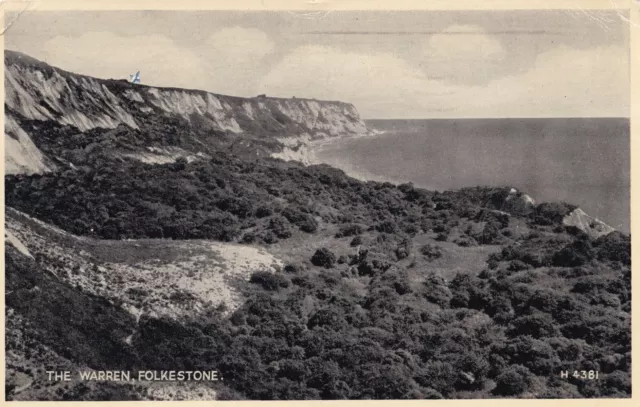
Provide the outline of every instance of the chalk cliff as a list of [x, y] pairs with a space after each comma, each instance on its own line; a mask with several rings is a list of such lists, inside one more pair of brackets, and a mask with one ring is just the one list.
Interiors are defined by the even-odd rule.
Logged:
[[[149, 153], [155, 153], [160, 163], [182, 156], [206, 154], [218, 149], [227, 149], [239, 154], [278, 155], [287, 158], [289, 152], [302, 148], [311, 141], [344, 136], [352, 136], [366, 133], [366, 126], [353, 105], [341, 102], [296, 98], [289, 99], [265, 97], [245, 98], [220, 95], [198, 90], [154, 87], [129, 83], [123, 80], [108, 80], [70, 73], [15, 51], [5, 51], [5, 112], [8, 118], [5, 127], [5, 138], [8, 146], [5, 155], [8, 173], [38, 173], [55, 168], [54, 162], [60, 160], [52, 146], [68, 143], [68, 140], [58, 140], [83, 133], [85, 144], [66, 145], [66, 149], [85, 149], [92, 143], [102, 143], [105, 130], [118, 129], [121, 137], [110, 145], [100, 144], [100, 150], [107, 150], [116, 155], [149, 160]], [[37, 122], [47, 123], [38, 127]], [[182, 134], [175, 134], [179, 127]], [[168, 153], [167, 146], [174, 152]]]

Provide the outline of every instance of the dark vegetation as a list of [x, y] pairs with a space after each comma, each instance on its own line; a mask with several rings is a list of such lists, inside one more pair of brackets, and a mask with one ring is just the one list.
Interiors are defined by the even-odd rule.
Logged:
[[122, 345], [122, 341], [135, 328], [135, 320], [130, 314], [103, 299], [85, 294], [62, 282], [50, 274], [40, 272], [36, 262], [17, 253], [15, 249], [8, 246], [5, 269], [6, 305], [22, 315], [38, 328], [38, 334], [34, 339], [48, 345], [56, 344], [56, 349], [63, 357], [74, 358], [80, 357], [87, 364], [93, 366], [111, 366], [117, 369], [126, 369], [135, 366], [135, 355]]
[[[180, 239], [205, 238], [218, 240], [273, 243], [291, 237], [295, 230], [315, 234], [319, 221], [342, 225], [336, 236], [358, 236], [366, 228], [384, 233], [413, 235], [420, 230], [431, 230], [446, 234], [465, 213], [475, 193], [477, 200], [493, 191], [487, 188], [466, 192], [464, 196], [427, 192], [415, 193], [413, 187], [398, 188], [388, 183], [364, 183], [347, 177], [340, 171], [324, 166], [304, 167], [296, 164], [267, 160], [251, 163], [220, 152], [214, 159], [187, 164], [183, 159], [168, 165], [149, 165], [136, 162], [117, 163], [100, 159], [91, 167], [45, 175], [6, 177], [7, 204], [59, 226], [73, 233], [111, 239], [151, 237]], [[473, 215], [481, 218], [485, 213], [481, 211]], [[433, 209], [433, 202], [440, 206]]]
[[[327, 166], [304, 167], [271, 159], [250, 163], [223, 153], [209, 161], [154, 166], [137, 163], [96, 163], [95, 168], [36, 176], [6, 177], [6, 204], [77, 234], [113, 239], [143, 237], [204, 238], [265, 244], [316, 233], [329, 224], [334, 226], [333, 239], [343, 239], [351, 254], [339, 256], [326, 247], [318, 247], [308, 260], [314, 268], [289, 263], [279, 274], [257, 270], [250, 278], [248, 301], [227, 320], [219, 315], [195, 316], [192, 322], [142, 317], [131, 348], [121, 346], [106, 359], [104, 346], [77, 346], [77, 341], [119, 343], [132, 321], [127, 314], [61, 284], [38, 282], [37, 263], [7, 257], [8, 304], [46, 328], [47, 335], [37, 338], [74, 361], [96, 368], [185, 369], [219, 369], [225, 379], [219, 390], [222, 399], [386, 399], [492, 397], [626, 397], [630, 395], [630, 237], [617, 233], [596, 239], [560, 225], [570, 205], [514, 206], [513, 213], [505, 212], [505, 189], [473, 188], [439, 194], [403, 185], [357, 181]], [[408, 262], [415, 255], [436, 262], [444, 255], [440, 245], [456, 243], [461, 251], [472, 245], [500, 245], [504, 249], [487, 258], [486, 268], [477, 275], [462, 271], [447, 281], [428, 265], [411, 268]], [[560, 370], [599, 370], [600, 380], [560, 379]], [[442, 243], [429, 243], [414, 249], [413, 239], [425, 234]], [[512, 226], [514, 219], [526, 225], [527, 233], [515, 239]], [[34, 298], [28, 289], [37, 283], [48, 295]], [[357, 280], [365, 289], [354, 288]]]
[[[510, 242], [509, 215], [501, 210], [506, 205], [497, 203], [508, 188], [470, 188], [442, 193], [416, 189], [410, 184], [395, 186], [389, 183], [361, 182], [348, 177], [341, 171], [323, 165], [306, 167], [276, 160], [261, 160], [249, 162], [224, 152], [218, 152], [212, 159], [188, 163], [183, 159], [168, 165], [153, 165], [132, 161], [96, 160], [92, 165], [45, 175], [12, 175], [5, 178], [7, 204], [76, 234], [111, 239], [137, 238], [208, 239], [231, 241], [274, 243], [291, 237], [297, 231], [312, 234], [317, 232], [319, 222], [340, 225], [335, 237], [354, 237], [351, 244], [357, 246], [365, 230], [411, 238], [421, 232], [437, 233], [436, 240], [447, 241], [454, 230], [451, 240], [464, 247], [482, 244], [506, 244]], [[542, 204], [523, 215], [534, 228], [554, 227], [568, 210], [566, 205]], [[400, 243], [395, 253], [398, 258], [409, 256]]]

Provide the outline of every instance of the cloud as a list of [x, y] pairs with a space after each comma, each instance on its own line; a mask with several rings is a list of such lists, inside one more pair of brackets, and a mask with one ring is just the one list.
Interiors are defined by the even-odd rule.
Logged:
[[498, 36], [487, 33], [482, 27], [470, 25], [451, 25], [444, 30], [425, 39], [420, 46], [421, 64], [430, 76], [436, 77], [449, 82], [469, 84], [487, 82], [491, 79], [490, 75], [504, 59], [506, 54]]
[[353, 102], [367, 117], [380, 117], [390, 106], [397, 110], [405, 107], [413, 108], [419, 99], [426, 100], [426, 94], [430, 92], [427, 87], [421, 85], [429, 83], [428, 78], [418, 69], [411, 66], [403, 60], [392, 55], [383, 53], [369, 54], [346, 52], [328, 46], [302, 46], [289, 53], [266, 74], [259, 83], [260, 92], [288, 97], [293, 96]]
[[265, 68], [263, 60], [275, 51], [275, 44], [264, 32], [257, 29], [236, 26], [234, 27], [224, 28], [214, 33], [205, 41], [195, 49], [198, 54], [203, 56], [203, 62], [207, 70], [208, 89], [218, 93], [248, 96], [253, 96], [255, 92], [255, 86], [257, 79]]
[[161, 35], [120, 36], [109, 32], [89, 32], [77, 37], [57, 36], [28, 51], [35, 57], [41, 58], [53, 65], [74, 72], [105, 78], [127, 78], [130, 73], [140, 70], [143, 83], [148, 85], [206, 89], [213, 92], [235, 94], [240, 93], [249, 94], [254, 91], [256, 71], [260, 69], [261, 59], [275, 50], [275, 45], [263, 31], [235, 26], [221, 29], [215, 32], [203, 42], [186, 46], [178, 44], [168, 37]]
[[460, 55], [465, 58], [476, 59], [490, 57], [494, 57], [503, 54], [504, 50], [499, 40], [487, 33], [482, 27], [470, 25], [451, 25], [439, 33], [432, 35], [426, 42], [425, 47], [425, 51], [441, 57], [449, 58], [453, 55]]
[[[537, 116], [558, 117], [582, 117], [613, 116], [628, 117], [630, 112], [629, 52], [620, 46], [599, 47], [590, 49], [576, 49], [565, 46], [559, 46], [539, 54], [533, 67], [522, 75], [508, 77], [491, 82], [487, 87], [476, 87], [469, 90], [469, 94], [483, 99], [483, 106], [476, 106], [477, 116], [503, 109], [513, 116], [525, 117], [528, 112], [535, 112]], [[471, 112], [474, 106], [467, 106], [466, 110]], [[466, 93], [461, 90], [460, 95]]]
[[[185, 47], [162, 35], [134, 36], [123, 37], [109, 32], [90, 32], [77, 37], [58, 36], [23, 51], [64, 69], [84, 74], [106, 78], [127, 78], [129, 74], [141, 69], [143, 83], [151, 85], [199, 88], [219, 93], [246, 96], [262, 93], [286, 97], [294, 96], [353, 102], [363, 116], [369, 118], [496, 117], [629, 116], [629, 51], [621, 46], [608, 46], [586, 49], [557, 46], [539, 54], [529, 70], [516, 75], [494, 79], [482, 84], [435, 79], [424, 69], [391, 53], [354, 51], [350, 52], [329, 46], [307, 45], [296, 47], [275, 61], [278, 50], [275, 43], [261, 30], [243, 27], [230, 27], [217, 30], [205, 41]], [[432, 49], [440, 48], [442, 61], [446, 61], [445, 48], [451, 47], [450, 54], [468, 61], [481, 56], [498, 60], [504, 54], [498, 43], [466, 26], [453, 26], [458, 34], [449, 33], [448, 38], [430, 39]], [[474, 47], [454, 41], [449, 38], [475, 38]], [[449, 59], [449, 71], [460, 69], [461, 62]]]
[[212, 52], [216, 56], [215, 61], [220, 59], [216, 57], [218, 53], [227, 57], [233, 56], [235, 60], [242, 60], [246, 61], [255, 58], [263, 57], [273, 52], [275, 48], [275, 44], [264, 32], [254, 28], [245, 28], [237, 26], [222, 29], [212, 34], [205, 43], [205, 47]]
[[[145, 84], [164, 86], [181, 86], [186, 87], [193, 86], [193, 82], [190, 78], [190, 73], [198, 75], [204, 72], [200, 58], [192, 52], [177, 45], [166, 37], [157, 35], [124, 37], [118, 36], [108, 32], [89, 32], [77, 37], [57, 36], [44, 43], [41, 50], [45, 60], [52, 65], [61, 67], [70, 71], [105, 78], [128, 78], [128, 74], [141, 70], [142, 79]], [[180, 75], [180, 70], [176, 68], [177, 62], [188, 74]]]
[[539, 54], [533, 67], [522, 74], [494, 80], [485, 85], [462, 85], [429, 78], [424, 72], [402, 59], [387, 53], [368, 54], [342, 51], [331, 47], [305, 46], [292, 50], [261, 79], [260, 92], [287, 97], [294, 95], [353, 102], [365, 118], [486, 117], [562, 117], [629, 116], [629, 85], [628, 56], [623, 47], [613, 46], [582, 50], [561, 46]]

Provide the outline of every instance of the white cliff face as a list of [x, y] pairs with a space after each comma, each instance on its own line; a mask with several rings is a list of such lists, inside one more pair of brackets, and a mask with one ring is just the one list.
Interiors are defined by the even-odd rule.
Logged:
[[39, 120], [52, 120], [65, 125], [72, 125], [83, 131], [98, 127], [105, 128], [114, 128], [123, 123], [133, 128], [138, 127], [132, 115], [124, 109], [117, 97], [110, 92], [108, 88], [97, 79], [91, 78], [67, 75], [61, 75], [55, 70], [49, 75], [44, 74], [41, 70], [16, 64], [5, 65], [5, 102], [8, 108], [28, 119]]
[[312, 100], [290, 99], [277, 99], [273, 100], [269, 100], [280, 112], [290, 118], [295, 122], [311, 130], [324, 133], [333, 137], [344, 135], [363, 134], [367, 132], [366, 126], [359, 116], [354, 106], [342, 103], [320, 102]]
[[[122, 125], [141, 130], [156, 116], [179, 117], [201, 132], [201, 143], [206, 146], [215, 142], [215, 137], [209, 137], [203, 133], [219, 131], [239, 137], [260, 138], [272, 138], [282, 146], [282, 151], [272, 151], [273, 154], [295, 160], [300, 153], [290, 148], [295, 145], [307, 146], [309, 142], [339, 137], [351, 137], [368, 133], [366, 125], [352, 104], [305, 99], [257, 98], [243, 98], [221, 95], [195, 90], [160, 88], [130, 84], [126, 82], [93, 78], [63, 71], [21, 54], [7, 51], [5, 55], [5, 103], [7, 111], [28, 120], [49, 121], [76, 127], [83, 132], [96, 128], [112, 129]], [[11, 172], [41, 172], [47, 170], [44, 157], [27, 133], [23, 132], [12, 140], [8, 139], [5, 160]], [[18, 126], [15, 122], [7, 124], [6, 132]], [[294, 143], [282, 143], [286, 139], [294, 140]], [[195, 155], [199, 151], [188, 151]]]
[[48, 172], [52, 169], [45, 163], [45, 158], [41, 151], [36, 147], [30, 138], [11, 116], [5, 114], [5, 174], [17, 174], [21, 173], [28, 174]]
[[[212, 94], [200, 91], [140, 86], [126, 90], [118, 97], [110, 90], [107, 82], [99, 79], [65, 73], [61, 75], [55, 68], [45, 71], [35, 66], [24, 66], [17, 63], [8, 63], [5, 67], [6, 104], [13, 111], [28, 119], [39, 120], [53, 120], [61, 124], [72, 125], [83, 131], [98, 127], [105, 128], [114, 128], [121, 124], [125, 124], [132, 128], [138, 128], [139, 124], [134, 117], [140, 112], [149, 113], [156, 109], [166, 113], [179, 115], [189, 122], [194, 114], [210, 119], [217, 128], [234, 133], [242, 133], [250, 130], [241, 127], [236, 119], [240, 114], [258, 122], [274, 118], [274, 110], [316, 137], [362, 134], [367, 131], [366, 126], [353, 105], [339, 102], [331, 102], [301, 99], [255, 98], [246, 99]], [[136, 110], [129, 107], [129, 101], [139, 105]], [[286, 134], [285, 136], [298, 136], [298, 134]]]
[[180, 115], [188, 121], [192, 121], [190, 115], [195, 114], [212, 119], [219, 129], [223, 130], [227, 130], [233, 133], [241, 133], [242, 130], [231, 113], [233, 109], [227, 103], [223, 104], [217, 97], [212, 94], [207, 94], [204, 96], [200, 93], [183, 90], [170, 90], [155, 88], [146, 88], [146, 92], [149, 103], [168, 113], [172, 113]]
[[[167, 113], [180, 114], [186, 121], [191, 121], [191, 115], [195, 114], [210, 119], [217, 129], [229, 131], [236, 134], [250, 132], [251, 128], [243, 128], [236, 119], [242, 115], [253, 121], [252, 126], [259, 127], [266, 122], [278, 122], [278, 118], [274, 117], [273, 109], [289, 120], [317, 138], [336, 137], [342, 135], [362, 134], [367, 131], [366, 126], [353, 106], [341, 103], [324, 102], [302, 99], [243, 99], [195, 91], [155, 88], [146, 88], [135, 96], [141, 96], [145, 103], [152, 105]], [[303, 134], [284, 134], [290, 137], [298, 137]]]

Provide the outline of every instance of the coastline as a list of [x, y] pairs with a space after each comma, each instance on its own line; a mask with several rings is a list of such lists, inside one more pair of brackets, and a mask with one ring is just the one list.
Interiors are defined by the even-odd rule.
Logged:
[[[285, 160], [286, 161], [296, 161], [301, 162], [304, 166], [323, 164], [334, 165], [325, 161], [319, 159], [317, 153], [324, 147], [333, 143], [356, 139], [374, 137], [388, 132], [374, 129], [369, 129], [365, 132], [339, 136], [335, 137], [328, 137], [313, 140], [307, 133], [292, 141], [290, 138], [283, 138], [278, 140], [284, 145], [282, 151], [271, 154], [271, 157]], [[347, 174], [359, 179], [362, 179], [351, 174]]]
[[[395, 132], [388, 130], [370, 129], [365, 133], [310, 141], [299, 148], [298, 152], [294, 152], [288, 160], [295, 160], [303, 163], [305, 166], [325, 164], [343, 171], [349, 176], [363, 182], [371, 181], [380, 182], [387, 182], [397, 185], [412, 181], [386, 176], [373, 173], [369, 171], [354, 167], [350, 161], [343, 161], [331, 160], [320, 158], [320, 153], [325, 148], [334, 144], [359, 139], [388, 135], [392, 135]], [[416, 186], [422, 188], [434, 191], [438, 189], [428, 185], [416, 184]]]
[[[393, 134], [393, 132], [374, 129], [362, 134], [358, 134], [314, 140], [305, 140], [295, 151], [291, 151], [288, 155], [287, 159], [302, 162], [304, 166], [324, 164], [340, 170], [349, 176], [363, 182], [371, 181], [380, 182], [387, 182], [397, 185], [412, 181], [416, 187], [439, 192], [460, 189], [458, 188], [440, 188], [413, 181], [375, 174], [361, 168], [357, 168], [348, 160], [339, 161], [326, 156], [321, 157], [323, 149], [334, 144], [364, 138]], [[615, 227], [596, 216], [592, 216], [584, 212], [580, 204], [577, 209], [567, 215], [563, 220], [563, 224], [576, 227], [595, 237], [607, 234], [615, 230], [629, 234], [619, 226]], [[524, 193], [526, 197], [534, 202], [527, 193], [519, 188], [514, 188], [513, 185], [508, 185], [520, 192]], [[557, 202], [553, 200], [542, 202]]]

